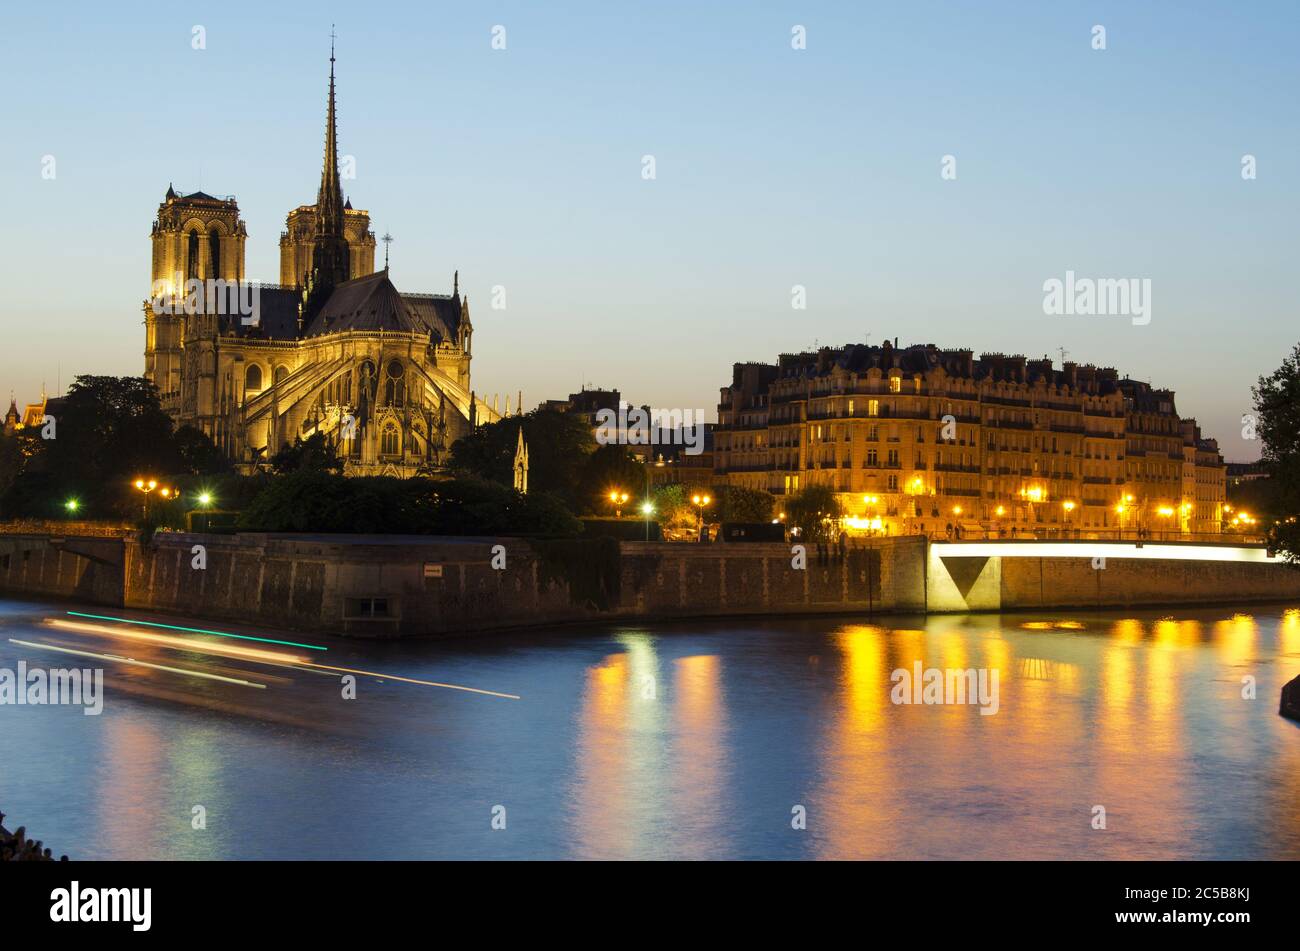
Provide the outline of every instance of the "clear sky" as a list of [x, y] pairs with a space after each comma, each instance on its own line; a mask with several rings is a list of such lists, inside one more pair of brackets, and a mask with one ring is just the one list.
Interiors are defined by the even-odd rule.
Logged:
[[[1295, 274], [1300, 198], [1300, 5], [1293, 2], [908, 2], [260, 3], [17, 4], [7, 10], [0, 45], [3, 89], [0, 386], [26, 400], [82, 372], [133, 374], [143, 371], [141, 302], [148, 293], [151, 222], [168, 185], [236, 196], [248, 228], [247, 275], [276, 281], [279, 234], [289, 209], [315, 200], [321, 160], [330, 24], [337, 24], [340, 152], [356, 157], [357, 178], [343, 183], [355, 206], [369, 209], [376, 234], [392, 233], [392, 279], [404, 291], [448, 292], [457, 267], [475, 319], [473, 385], [482, 394], [523, 391], [528, 407], [588, 384], [619, 388], [636, 403], [713, 410], [733, 363], [821, 345], [888, 339], [956, 347], [1095, 362], [1176, 390], [1180, 413], [1197, 416], [1231, 461], [1258, 455], [1239, 435], [1251, 384], [1300, 341]], [[1066, 274], [1152, 280], [1152, 321], [1043, 314], [1043, 282]], [[807, 287], [807, 310], [791, 309], [791, 286]], [[806, 26], [807, 49], [791, 49], [793, 26]], [[1244, 154], [1256, 156], [1257, 179], [1242, 180]], [[955, 156], [957, 179], [940, 178], [943, 156]], [[1106, 27], [1106, 50], [1092, 49], [1093, 25]], [[492, 27], [505, 26], [506, 50], [492, 50]], [[654, 155], [656, 178], [642, 178], [642, 155]], [[206, 49], [192, 49], [193, 26], [206, 28]], [[55, 156], [55, 179], [42, 179], [43, 156]], [[496, 285], [505, 288], [505, 310], [490, 308]]]

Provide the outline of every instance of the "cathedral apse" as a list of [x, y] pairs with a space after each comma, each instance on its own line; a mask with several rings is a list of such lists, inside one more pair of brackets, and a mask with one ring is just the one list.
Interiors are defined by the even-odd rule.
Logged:
[[257, 303], [251, 316], [208, 305], [160, 309], [155, 300], [145, 301], [145, 376], [157, 386], [164, 408], [176, 423], [201, 429], [244, 472], [255, 471], [283, 446], [321, 432], [337, 447], [346, 474], [413, 476], [440, 470], [452, 443], [478, 424], [499, 417], [495, 410], [472, 393], [470, 378], [472, 327], [467, 297], [461, 296], [457, 272], [449, 294], [399, 292], [389, 277], [388, 266], [375, 270], [375, 238], [368, 211], [354, 208], [341, 188], [336, 121], [335, 56], [331, 49], [323, 165], [316, 203], [290, 210], [280, 241], [280, 276], [277, 284], [251, 284], [244, 273], [247, 230], [234, 197], [167, 190], [152, 227], [152, 279], [154, 288], [177, 290], [176, 283], [229, 284]]

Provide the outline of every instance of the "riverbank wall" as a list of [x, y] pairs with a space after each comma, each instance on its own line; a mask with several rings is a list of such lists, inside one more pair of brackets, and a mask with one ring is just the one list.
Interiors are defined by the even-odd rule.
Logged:
[[905, 536], [838, 551], [778, 544], [689, 544], [613, 542], [531, 542], [523, 539], [404, 536], [217, 535], [161, 533], [144, 545], [135, 536], [109, 537], [0, 534], [0, 592], [18, 596], [66, 598], [91, 603], [305, 631], [382, 638], [448, 634], [591, 621], [686, 617], [839, 614], [861, 617], [938, 612], [1010, 611], [1300, 600], [1300, 572], [1251, 549], [1211, 548], [1198, 561], [1187, 548], [1148, 546], [1143, 551], [1108, 548], [1105, 555], [1088, 557], [1090, 549], [1020, 548], [999, 555]]

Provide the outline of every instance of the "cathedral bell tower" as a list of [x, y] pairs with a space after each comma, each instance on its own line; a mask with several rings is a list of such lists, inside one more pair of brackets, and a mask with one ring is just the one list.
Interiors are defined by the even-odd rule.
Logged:
[[312, 254], [312, 265], [306, 293], [305, 323], [315, 316], [335, 286], [350, 278], [350, 251], [344, 228], [345, 209], [342, 193], [338, 159], [333, 38], [331, 48], [329, 86], [323, 169], [316, 210]]

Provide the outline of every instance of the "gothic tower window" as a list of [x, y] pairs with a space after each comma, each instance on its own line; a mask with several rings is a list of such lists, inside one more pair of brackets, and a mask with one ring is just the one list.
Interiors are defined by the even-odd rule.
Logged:
[[209, 233], [210, 259], [210, 264], [209, 277], [216, 279], [221, 277], [220, 260], [220, 236], [215, 227]]
[[245, 383], [245, 391], [254, 393], [262, 391], [262, 370], [257, 364], [251, 364], [246, 368]]
[[279, 385], [288, 377], [288, 369], [283, 365], [278, 365], [273, 372], [273, 381], [275, 385]]
[[382, 429], [381, 438], [380, 454], [384, 456], [395, 456], [399, 454], [399, 432], [397, 427], [394, 423], [390, 422]]
[[189, 232], [187, 255], [187, 279], [199, 278], [199, 264], [200, 248], [199, 235], [197, 229], [193, 229]]
[[392, 360], [387, 366], [387, 379], [385, 389], [385, 399], [386, 405], [400, 407], [404, 405], [404, 384], [403, 379], [404, 369], [400, 361]]

